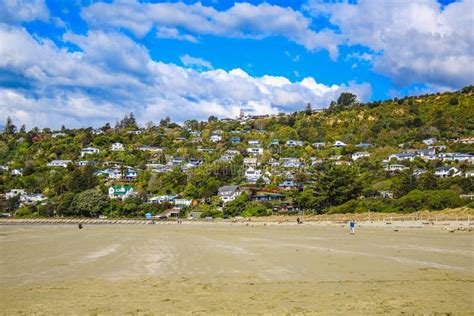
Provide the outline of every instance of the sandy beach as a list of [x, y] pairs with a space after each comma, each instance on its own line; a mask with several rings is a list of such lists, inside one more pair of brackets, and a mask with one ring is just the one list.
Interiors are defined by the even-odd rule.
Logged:
[[79, 231], [75, 225], [24, 225], [0, 226], [1, 311], [6, 314], [115, 314], [119, 313], [146, 314], [370, 314], [382, 313], [435, 314], [474, 314], [474, 239], [472, 233], [461, 231], [450, 233], [441, 227], [412, 228], [408, 225], [360, 225], [355, 236], [349, 236], [346, 225], [289, 224], [285, 225], [271, 224], [233, 225], [217, 223], [185, 224], [133, 226], [119, 225], [90, 225]]

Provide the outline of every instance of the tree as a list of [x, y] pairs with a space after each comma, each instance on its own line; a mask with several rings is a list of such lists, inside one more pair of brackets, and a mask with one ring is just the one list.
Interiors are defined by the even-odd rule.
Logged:
[[4, 129], [4, 133], [8, 135], [12, 135], [16, 132], [17, 128], [12, 122], [12, 121], [9, 115], [7, 118], [7, 120]]
[[305, 108], [305, 114], [308, 116], [310, 116], [313, 112], [312, 108], [311, 103], [308, 103]]
[[74, 215], [79, 216], [83, 216], [90, 217], [98, 215], [103, 213], [104, 209], [108, 207], [109, 203], [108, 197], [100, 191], [96, 189], [90, 189], [77, 194], [70, 206]]
[[459, 103], [458, 98], [454, 97], [451, 97], [449, 100], [449, 104], [453, 106], [458, 105]]
[[330, 207], [339, 205], [345, 202], [358, 197], [362, 190], [362, 186], [355, 173], [351, 168], [340, 166], [331, 166], [326, 171], [318, 172], [316, 176], [315, 183], [314, 193], [316, 197], [315, 207], [319, 212]]
[[351, 93], [347, 92], [342, 92], [337, 101], [337, 105], [342, 109], [347, 108], [357, 103], [357, 96]]

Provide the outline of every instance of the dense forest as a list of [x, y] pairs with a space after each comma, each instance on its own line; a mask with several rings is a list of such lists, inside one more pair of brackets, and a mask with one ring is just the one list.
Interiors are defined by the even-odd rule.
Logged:
[[[295, 213], [303, 210], [316, 213], [385, 212], [410, 212], [424, 209], [435, 210], [465, 206], [473, 207], [474, 179], [474, 87], [470, 86], [458, 91], [365, 103], [358, 103], [356, 95], [343, 93], [324, 110], [313, 109], [311, 104], [302, 105], [302, 111], [288, 114], [253, 116], [243, 114], [240, 118], [222, 119], [212, 116], [206, 121], [190, 120], [178, 125], [167, 118], [158, 118], [156, 123], [150, 121], [140, 128], [132, 112], [114, 125], [106, 124], [99, 128], [70, 129], [64, 126], [59, 130], [18, 127], [10, 118], [6, 119], [0, 142], [0, 205], [4, 216], [84, 216], [141, 217], [147, 214], [164, 214], [171, 209], [178, 209], [178, 216], [187, 216], [191, 213], [216, 217], [269, 215], [277, 213]], [[230, 201], [224, 201], [221, 189], [230, 186], [232, 190]]]

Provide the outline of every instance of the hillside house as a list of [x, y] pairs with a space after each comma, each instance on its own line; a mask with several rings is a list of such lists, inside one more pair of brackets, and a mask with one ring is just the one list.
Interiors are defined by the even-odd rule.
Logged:
[[441, 178], [445, 178], [452, 177], [461, 176], [461, 170], [457, 168], [448, 166], [444, 167], [440, 167], [435, 169], [435, 171], [434, 175], [437, 177]]
[[393, 172], [397, 172], [409, 169], [409, 168], [403, 165], [397, 164], [388, 164], [390, 165], [386, 165], [384, 169], [385, 169], [385, 171], [393, 173]]
[[53, 160], [46, 165], [49, 167], [61, 167], [65, 168], [69, 165], [68, 164], [72, 163], [72, 160]]
[[347, 146], [347, 144], [341, 141], [337, 140], [336, 140], [332, 147], [337, 148], [341, 148]]
[[263, 153], [263, 148], [253, 147], [252, 148], [248, 148], [246, 149], [249, 154], [256, 155], [262, 155]]
[[368, 152], [357, 152], [353, 154], [352, 155], [351, 157], [353, 161], [355, 161], [361, 158], [363, 158], [370, 157], [370, 153]]
[[114, 199], [121, 199], [123, 200], [134, 195], [134, 189], [132, 186], [128, 185], [117, 185], [109, 188], [108, 192], [109, 196], [109, 198]]
[[299, 147], [303, 146], [303, 141], [295, 140], [289, 140], [286, 142], [286, 146], [291, 147]]
[[123, 144], [118, 142], [112, 144], [111, 149], [113, 151], [124, 151], [125, 149]]
[[100, 150], [96, 148], [91, 147], [88, 147], [81, 149], [80, 154], [81, 157], [84, 157], [86, 155], [95, 154], [99, 154], [100, 152]]
[[224, 204], [231, 201], [235, 200], [240, 194], [241, 196], [242, 191], [239, 186], [234, 185], [230, 185], [228, 186], [224, 186], [220, 188], [219, 187], [218, 194], [221, 200]]

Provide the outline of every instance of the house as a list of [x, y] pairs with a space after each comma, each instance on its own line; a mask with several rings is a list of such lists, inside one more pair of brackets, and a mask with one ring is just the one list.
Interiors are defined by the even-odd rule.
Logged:
[[266, 201], [283, 200], [285, 197], [285, 195], [273, 193], [263, 193], [259, 194], [251, 195], [250, 198], [251, 201]]
[[48, 199], [42, 194], [26, 194], [20, 196], [20, 206], [27, 205], [32, 205], [44, 201]]
[[240, 151], [236, 150], [229, 149], [225, 151], [226, 154], [236, 156], [236, 155], [240, 155]]
[[420, 176], [422, 174], [426, 173], [426, 170], [419, 168], [418, 168], [414, 170], [412, 174], [415, 176]]
[[437, 143], [437, 139], [435, 138], [428, 138], [421, 141], [423, 142], [423, 143], [429, 146], [432, 145], [436, 144]]
[[26, 194], [26, 191], [23, 189], [11, 189], [10, 191], [5, 194], [5, 198], [8, 199], [9, 199], [16, 196], [22, 196]]
[[143, 146], [141, 146], [137, 147], [137, 150], [142, 151], [152, 152], [157, 153], [162, 152], [162, 148], [158, 147], [151, 146], [145, 145]]
[[85, 155], [92, 154], [99, 154], [100, 150], [96, 148], [91, 147], [87, 147], [82, 149], [81, 149], [80, 153], [81, 157], [84, 157]]
[[294, 181], [286, 180], [278, 185], [280, 189], [287, 190], [287, 191], [289, 190], [296, 189], [297, 187], [296, 183]]
[[337, 140], [336, 140], [332, 147], [337, 148], [341, 148], [347, 146], [347, 144], [341, 141]]
[[357, 152], [353, 154], [352, 155], [351, 157], [353, 161], [355, 161], [361, 158], [370, 157], [370, 153], [366, 152]]
[[183, 208], [184, 207], [188, 207], [192, 204], [192, 200], [190, 199], [174, 199], [174, 205], [177, 207]]
[[419, 153], [420, 158], [424, 160], [433, 160], [437, 159], [436, 152], [437, 151], [433, 148], [430, 148], [422, 150]]
[[12, 177], [13, 176], [23, 176], [23, 169], [12, 169], [10, 173]]
[[321, 148], [326, 146], [326, 143], [324, 142], [316, 142], [311, 145], [315, 148]]
[[250, 154], [257, 155], [262, 155], [263, 153], [263, 148], [253, 147], [251, 148], [247, 148], [247, 152]]
[[231, 137], [230, 140], [231, 143], [236, 144], [241, 142], [241, 141], [240, 137]]
[[380, 196], [384, 197], [382, 198], [393, 199], [394, 197], [394, 193], [392, 191], [384, 190], [378, 192]]
[[148, 199], [148, 203], [161, 203], [159, 204], [166, 202], [172, 203], [178, 196], [178, 195], [173, 194], [170, 194], [166, 195], [156, 196]]
[[469, 154], [459, 153], [442, 153], [438, 154], [438, 157], [444, 161], [461, 162], [463, 162], [474, 163], [474, 156]]
[[393, 154], [389, 156], [388, 157], [389, 162], [390, 160], [394, 159], [398, 161], [409, 160], [407, 161], [412, 161], [418, 156], [414, 153], [408, 152], [405, 152], [401, 153]]
[[247, 169], [246, 169], [244, 173], [244, 176], [248, 182], [255, 183], [258, 179], [262, 177], [262, 171], [260, 170], [255, 169], [251, 167]]
[[131, 131], [127, 131], [127, 134], [139, 135], [143, 133], [143, 131], [141, 130], [133, 130]]
[[356, 145], [356, 147], [361, 148], [368, 148], [372, 147], [372, 144], [364, 142], [360, 142], [360, 143]]
[[278, 205], [276, 205], [273, 209], [274, 212], [283, 213], [288, 213], [293, 212], [298, 210], [298, 208], [292, 203], [294, 202], [287, 201], [283, 201]]
[[122, 143], [120, 143], [116, 142], [118, 143], [113, 143], [111, 147], [111, 150], [114, 151], [121, 151], [125, 150], [125, 149]]
[[66, 135], [66, 134], [62, 132], [57, 132], [59, 133], [54, 133], [50, 136], [53, 138], [61, 137], [65, 137]]
[[213, 142], [220, 142], [222, 140], [222, 136], [217, 134], [214, 134], [210, 136], [210, 141]]
[[286, 143], [287, 146], [290, 147], [299, 147], [303, 146], [303, 141], [295, 140], [288, 140]]
[[299, 159], [297, 158], [281, 158], [280, 161], [280, 165], [284, 168], [299, 168], [301, 167], [301, 163]]
[[234, 156], [232, 155], [223, 155], [218, 159], [221, 161], [227, 162], [231, 162], [234, 158]]
[[218, 194], [220, 198], [224, 204], [230, 201], [232, 201], [236, 199], [242, 192], [239, 186], [234, 185], [230, 185], [228, 186], [224, 186], [220, 188], [219, 187]]
[[87, 166], [93, 166], [97, 163], [94, 161], [81, 160], [76, 163], [76, 165], [80, 167]]
[[334, 162], [335, 165], [342, 166], [350, 166], [353, 164], [349, 161], [342, 160], [338, 160]]
[[260, 144], [260, 140], [248, 140], [248, 145], [253, 146], [259, 146]]
[[104, 169], [102, 170], [100, 169], [96, 171], [95, 175], [98, 176], [103, 175], [107, 175], [108, 179], [115, 179], [117, 180], [122, 178], [122, 171], [121, 173], [120, 169]]
[[465, 144], [474, 144], [474, 137], [469, 137], [471, 138], [466, 138], [458, 139], [458, 142]]
[[448, 166], [444, 167], [440, 167], [435, 169], [435, 173], [434, 174], [436, 177], [443, 178], [459, 176], [461, 176], [461, 170], [457, 168]]
[[388, 164], [390, 165], [386, 165], [384, 169], [388, 172], [396, 172], [405, 170], [409, 169], [409, 168], [403, 165], [397, 164]]
[[256, 168], [258, 166], [258, 162], [257, 158], [246, 157], [245, 159], [244, 157], [243, 163], [244, 167], [251, 168], [249, 167]]
[[8, 171], [9, 169], [9, 167], [4, 165], [0, 165], [0, 170], [4, 171]]
[[46, 165], [49, 167], [61, 167], [65, 168], [69, 165], [68, 164], [72, 163], [72, 160], [53, 160]]
[[124, 180], [132, 181], [137, 179], [138, 173], [135, 169], [129, 168], [123, 173], [122, 178]]
[[166, 210], [160, 213], [157, 217], [161, 219], [178, 218], [180, 213], [181, 209], [176, 207], [173, 207], [173, 208]]
[[134, 189], [132, 186], [128, 185], [117, 185], [109, 188], [108, 192], [109, 196], [109, 198], [114, 199], [121, 199], [123, 200], [134, 195]]
[[474, 170], [468, 170], [470, 171], [466, 171], [465, 170], [464, 175], [466, 178], [473, 177], [474, 177]]
[[275, 146], [279, 145], [279, 140], [278, 139], [274, 139], [268, 144], [271, 146]]

